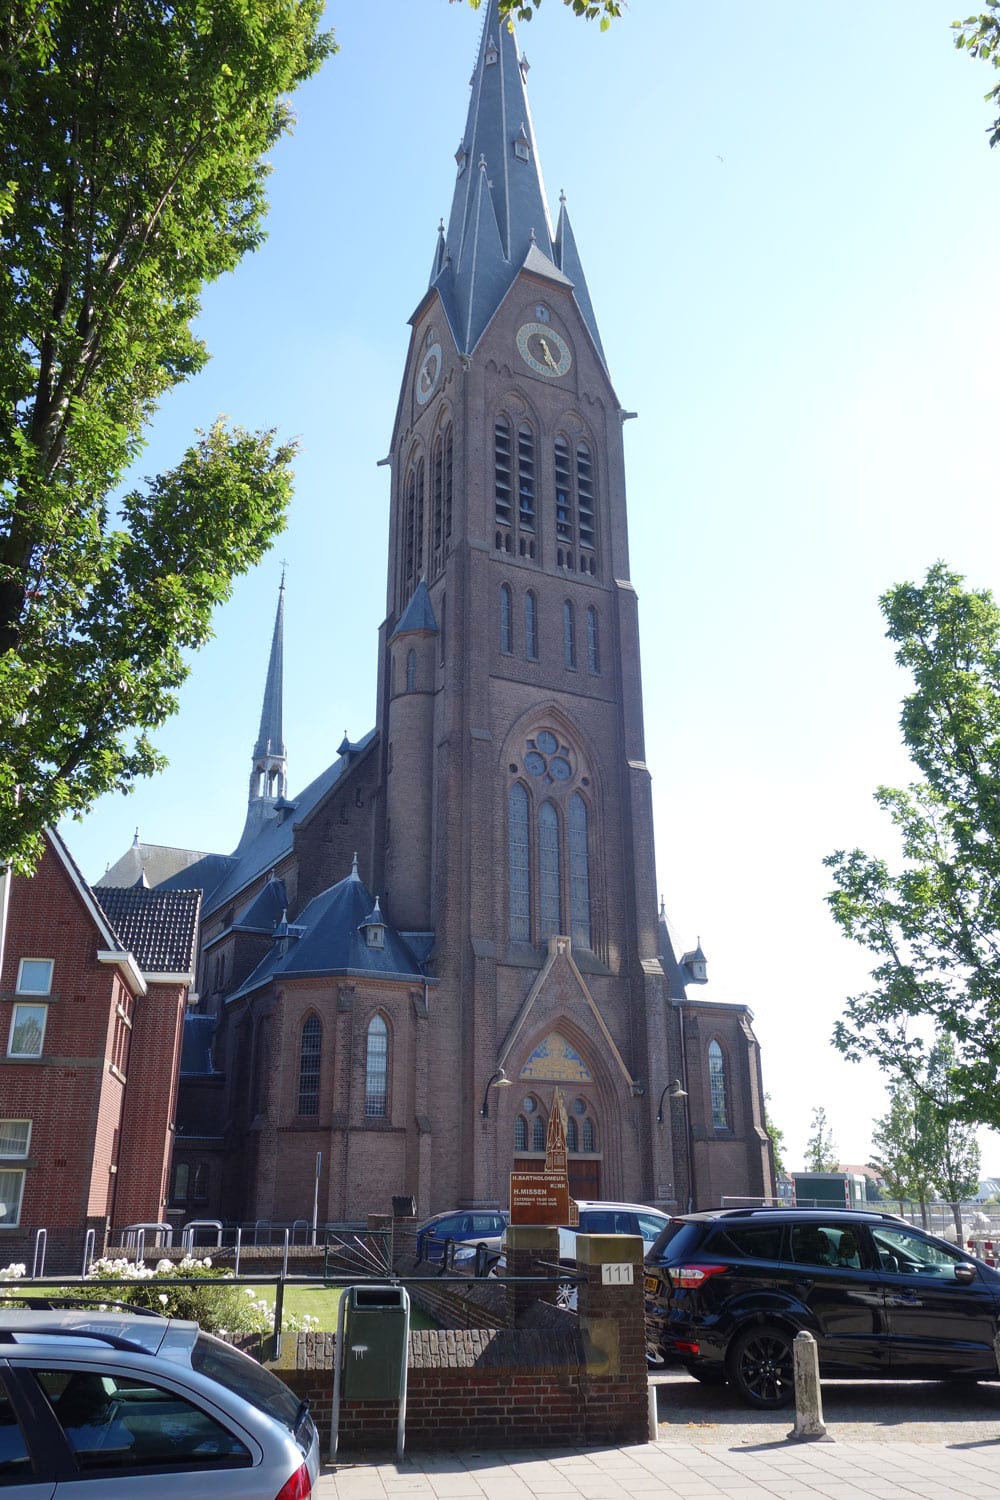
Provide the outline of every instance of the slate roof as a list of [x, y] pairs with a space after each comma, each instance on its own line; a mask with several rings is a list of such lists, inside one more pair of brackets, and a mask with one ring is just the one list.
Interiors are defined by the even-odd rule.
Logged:
[[200, 890], [149, 890], [139, 883], [129, 888], [99, 887], [93, 893], [126, 950], [134, 956], [140, 970], [146, 975], [161, 973], [193, 973], [202, 894]]
[[669, 998], [673, 1000], [683, 1000], [687, 998], [684, 978], [676, 957], [669, 932], [664, 908], [661, 903], [659, 918], [659, 955], [663, 969], [667, 979]]
[[403, 634], [415, 632], [437, 633], [438, 628], [426, 581], [421, 578], [390, 638], [394, 639]]
[[[150, 887], [157, 886], [201, 865], [202, 861], [221, 858], [205, 852], [140, 842], [137, 835], [132, 845], [121, 858], [104, 873], [92, 888], [116, 887], [123, 888], [133, 886], [144, 874]], [[200, 868], [196, 876], [185, 883], [190, 887], [206, 888]]]
[[373, 913], [375, 900], [355, 870], [345, 879], [318, 895], [305, 907], [293, 925], [279, 923], [271, 950], [241, 986], [228, 997], [225, 1004], [280, 977], [285, 978], [348, 974], [394, 979], [423, 979], [422, 965], [402, 936], [385, 921], [383, 948], [369, 948], [363, 928]]
[[245, 931], [271, 933], [280, 921], [288, 906], [287, 888], [284, 881], [272, 875], [248, 906], [236, 917], [232, 925], [234, 929]]
[[272, 640], [258, 735], [254, 750], [254, 758], [269, 755], [284, 758], [286, 754], [282, 726], [283, 635], [284, 593], [284, 574], [282, 574]]
[[459, 168], [446, 235], [439, 234], [432, 265], [430, 286], [438, 292], [459, 352], [471, 353], [522, 266], [573, 286], [573, 293], [600, 356], [604, 357], [593, 308], [563, 199], [555, 235], [550, 220], [525, 83], [526, 67], [522, 69], [513, 32], [498, 13], [498, 0], [487, 0], [465, 131], [456, 156]]

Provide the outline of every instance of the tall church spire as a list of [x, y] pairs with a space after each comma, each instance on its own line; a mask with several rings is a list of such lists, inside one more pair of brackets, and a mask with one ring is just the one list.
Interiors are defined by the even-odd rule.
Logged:
[[458, 172], [444, 246], [439, 241], [432, 268], [431, 284], [441, 296], [457, 346], [462, 353], [471, 353], [521, 267], [530, 259], [531, 269], [559, 281], [572, 280], [582, 313], [600, 352], [597, 327], [574, 244], [571, 269], [562, 263], [563, 234], [554, 234], [550, 219], [525, 84], [527, 61], [518, 57], [515, 35], [499, 14], [498, 0], [486, 0], [479, 52], [471, 83], [472, 94], [465, 130], [456, 157]]
[[287, 795], [287, 761], [282, 729], [283, 627], [285, 580], [283, 570], [281, 578], [258, 734], [254, 749], [249, 791], [247, 820], [241, 843], [256, 831], [262, 818], [276, 802]]

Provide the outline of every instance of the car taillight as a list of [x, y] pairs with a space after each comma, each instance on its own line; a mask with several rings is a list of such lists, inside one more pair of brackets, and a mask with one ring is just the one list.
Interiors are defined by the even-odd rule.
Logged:
[[303, 1462], [297, 1471], [286, 1482], [276, 1496], [274, 1500], [309, 1500], [313, 1492], [307, 1464]]
[[680, 1288], [689, 1289], [697, 1289], [711, 1276], [722, 1273], [728, 1268], [723, 1265], [714, 1265], [702, 1264], [667, 1268], [667, 1273], [673, 1285]]

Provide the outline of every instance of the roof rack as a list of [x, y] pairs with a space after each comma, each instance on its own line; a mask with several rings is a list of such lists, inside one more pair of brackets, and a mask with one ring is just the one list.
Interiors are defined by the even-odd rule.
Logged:
[[713, 1217], [737, 1218], [790, 1213], [797, 1214], [816, 1213], [820, 1214], [833, 1213], [840, 1215], [855, 1215], [878, 1219], [909, 1226], [908, 1221], [893, 1213], [870, 1206], [863, 1208], [832, 1204], [765, 1206], [727, 1208], [711, 1211], [704, 1211], [697, 1217], [704, 1217], [707, 1212]]
[[149, 1355], [149, 1349], [140, 1343], [111, 1333], [98, 1330], [57, 1325], [49, 1327], [36, 1325], [18, 1330], [0, 1327], [0, 1345], [23, 1345], [38, 1337], [50, 1338], [55, 1337], [64, 1338], [71, 1341], [88, 1340], [119, 1350], [145, 1355]]

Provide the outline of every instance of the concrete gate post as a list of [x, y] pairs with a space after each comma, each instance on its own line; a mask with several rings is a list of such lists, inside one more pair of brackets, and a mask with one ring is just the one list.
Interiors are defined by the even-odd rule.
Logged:
[[[588, 1439], [640, 1443], [650, 1440], [643, 1282], [644, 1243], [639, 1236], [578, 1234], [576, 1242], [577, 1269], [585, 1278], [578, 1287], [577, 1307], [585, 1360], [583, 1388], [588, 1410]], [[610, 1434], [630, 1433], [627, 1438]]]

